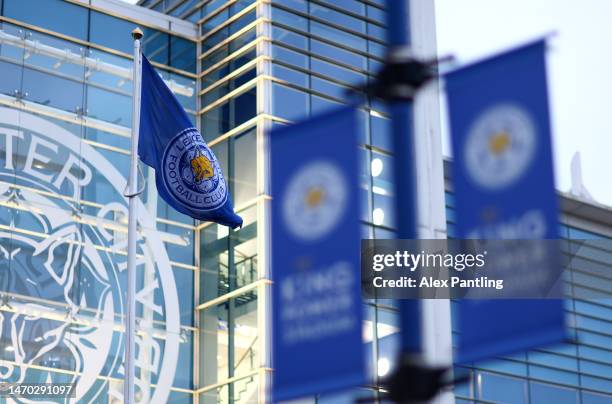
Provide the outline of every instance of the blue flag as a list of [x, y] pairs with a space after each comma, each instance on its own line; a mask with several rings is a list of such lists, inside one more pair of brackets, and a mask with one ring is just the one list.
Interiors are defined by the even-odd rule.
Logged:
[[[558, 204], [554, 186], [545, 59], [546, 42], [538, 41], [520, 48], [491, 58], [448, 74], [446, 78], [454, 157], [453, 174], [457, 215], [456, 222], [458, 238], [483, 239], [558, 239]], [[458, 303], [459, 324], [458, 353], [457, 362], [462, 363], [485, 359], [562, 341], [566, 337], [564, 302], [558, 299], [525, 300], [465, 300]], [[533, 271], [541, 271], [545, 268], [533, 266]]]
[[160, 196], [171, 206], [178, 211], [199, 220], [214, 222], [233, 228], [242, 226], [242, 218], [234, 213], [229, 191], [219, 163], [212, 150], [208, 147], [199, 131], [193, 125], [180, 104], [147, 59], [143, 55], [142, 62], [142, 79], [140, 129], [138, 152], [140, 159], [149, 166], [155, 169], [157, 190]]

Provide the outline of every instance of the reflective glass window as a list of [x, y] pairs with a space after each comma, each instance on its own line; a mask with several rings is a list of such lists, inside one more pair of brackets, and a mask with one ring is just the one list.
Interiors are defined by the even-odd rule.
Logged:
[[371, 19], [375, 20], [383, 24], [386, 22], [386, 14], [384, 10], [375, 6], [367, 5], [367, 17]]
[[387, 30], [384, 28], [378, 25], [372, 23], [368, 23], [367, 30], [368, 35], [375, 38], [382, 40], [380, 41], [385, 41], [387, 38]]
[[587, 373], [598, 375], [612, 375], [612, 364], [608, 365], [592, 361], [584, 360], [580, 360], [580, 370]]
[[207, 338], [203, 338], [200, 345], [200, 366], [201, 382], [203, 386], [217, 383], [230, 377], [243, 375], [257, 368], [259, 363], [257, 338], [258, 334], [257, 321], [257, 295], [256, 290], [252, 290], [228, 301], [201, 311], [200, 316], [201, 331]]
[[192, 12], [184, 18], [184, 19], [193, 23], [197, 23], [202, 17], [201, 10], [203, 9], [199, 8]]
[[338, 99], [342, 99], [348, 97], [346, 92], [347, 88], [330, 81], [322, 79], [318, 77], [313, 76], [311, 80], [311, 89], [327, 96]]
[[608, 393], [612, 394], [612, 380], [599, 377], [592, 376], [586, 375], [581, 375], [581, 386], [586, 388]]
[[256, 131], [253, 129], [232, 139], [234, 154], [233, 159], [235, 166], [233, 170], [233, 201], [235, 206], [240, 206], [251, 200], [257, 196], [257, 146]]
[[220, 13], [216, 14], [208, 19], [202, 23], [200, 31], [202, 35], [207, 35], [211, 31], [225, 22], [229, 18], [227, 13]]
[[[387, 195], [378, 193], [373, 189], [373, 200], [372, 221], [374, 225], [380, 226], [384, 226], [390, 228], [395, 228], [395, 212], [392, 198]], [[375, 237], [379, 238], [378, 236]]]
[[277, 83], [273, 83], [272, 88], [272, 115], [289, 120], [297, 120], [305, 117], [309, 115], [309, 97], [306, 93]]
[[577, 345], [579, 356], [582, 358], [591, 359], [600, 361], [604, 361], [608, 363], [612, 363], [612, 351], [607, 350], [598, 348], [581, 345]]
[[119, 125], [127, 127], [131, 127], [131, 115], [132, 117], [131, 98], [129, 95], [109, 91], [92, 86], [89, 86], [87, 93], [87, 103], [88, 115], [94, 118], [99, 119]]
[[293, 46], [303, 50], [308, 50], [308, 40], [305, 36], [283, 28], [276, 26], [272, 26], [272, 38], [275, 40], [291, 46]]
[[576, 390], [568, 388], [540, 383], [532, 382], [530, 384], [530, 398], [532, 403], [541, 403], [548, 402], [558, 404], [574, 404], [578, 403], [578, 394]]
[[178, 226], [166, 223], [157, 223], [157, 229], [164, 232], [169, 235], [175, 235], [166, 244], [166, 250], [171, 261], [177, 263], [188, 265], [194, 265], [194, 243], [193, 230], [184, 228], [183, 226]]
[[[194, 219], [184, 214], [179, 212], [175, 209], [167, 204], [162, 198], [157, 198], [157, 216], [162, 218], [181, 223], [192, 225], [194, 224]], [[129, 168], [125, 169], [129, 170]], [[125, 171], [123, 172], [129, 172]]]
[[[0, 54], [2, 57], [2, 59], [9, 59], [18, 63], [21, 64], [23, 63], [24, 51], [21, 46], [16, 46], [8, 44], [4, 44], [0, 48]], [[24, 38], [24, 31], [21, 27], [4, 22], [0, 22], [0, 26], [4, 33], [13, 36], [19, 40]], [[26, 31], [25, 35], [27, 35]]]
[[295, 14], [276, 7], [272, 7], [272, 21], [286, 25], [290, 27], [304, 31], [308, 31], [308, 19]]
[[292, 65], [306, 69], [309, 67], [309, 59], [306, 55], [288, 49], [278, 45], [272, 45], [272, 55], [273, 59], [282, 61]]
[[352, 84], [361, 84], [365, 82], [366, 76], [351, 70], [343, 68], [331, 63], [314, 58], [311, 58], [311, 67], [312, 71], [337, 80]]
[[582, 404], [607, 404], [611, 402], [612, 402], [612, 396], [608, 395], [600, 394], [589, 392], [585, 392], [583, 391], [581, 395], [582, 401], [581, 399]]
[[228, 0], [212, 0], [205, 4], [203, 8], [203, 12], [204, 16], [207, 16], [213, 12], [214, 12], [223, 6], [227, 1]]
[[315, 39], [311, 39], [311, 52], [331, 59], [340, 63], [352, 66], [358, 69], [365, 70], [367, 67], [367, 59], [366, 57], [344, 49], [325, 43]]
[[46, 73], [30, 68], [25, 67], [23, 73], [23, 92], [28, 94], [27, 99], [37, 103], [61, 109], [72, 112], [76, 112], [83, 109], [83, 97], [84, 87], [83, 83], [73, 80]]
[[371, 156], [371, 151], [362, 147], [358, 148], [359, 158], [359, 189], [360, 211], [360, 219], [364, 221], [371, 222], [370, 214], [371, 210], [371, 196], [370, 192], [371, 188], [370, 166]]
[[[193, 325], [194, 309], [194, 271], [190, 269], [175, 267], [173, 267], [173, 273], [177, 289], [182, 292], [178, 294], [179, 300], [179, 307], [180, 311], [181, 325], [185, 325], [188, 326]], [[191, 251], [191, 260], [193, 260], [193, 243], [190, 247]]]
[[191, 10], [200, 0], [186, 0], [181, 4], [177, 7], [172, 10], [169, 14], [173, 16], [177, 16], [179, 17], [183, 15], [185, 13]]
[[22, 70], [21, 66], [10, 62], [0, 61], [0, 71], [2, 71], [2, 74], [0, 74], [0, 92], [8, 95], [13, 96], [17, 95], [20, 90], [21, 86]]
[[555, 369], [547, 367], [539, 366], [529, 364], [529, 372], [530, 376], [541, 380], [545, 380], [557, 383], [561, 383], [569, 385], [573, 385], [577, 386], [579, 383], [579, 377], [577, 373], [573, 372]]
[[232, 72], [236, 70], [245, 64], [251, 61], [256, 57], [256, 53], [254, 48], [236, 56], [229, 61], [210, 71], [202, 76], [202, 84], [203, 88], [205, 88], [216, 82], [220, 80]]
[[379, 239], [392, 239], [397, 238], [397, 234], [395, 231], [387, 229], [380, 227], [375, 227], [373, 228], [374, 234], [374, 238]]
[[202, 114], [201, 119], [201, 126], [203, 130], [203, 135], [206, 140], [209, 141], [256, 116], [256, 100], [255, 89], [253, 88], [245, 92]]
[[525, 359], [525, 352], [517, 354], [517, 360], [497, 359], [491, 360], [479, 363], [478, 367], [485, 370], [489, 370], [495, 372], [510, 374], [521, 376], [527, 376], [527, 365], [524, 363]]
[[[129, 54], [133, 54], [133, 42], [129, 40], [132, 30], [138, 25], [130, 21], [124, 20], [96, 11], [91, 11], [90, 34], [90, 41], [97, 44]], [[149, 60], [168, 65], [169, 63], [169, 35], [165, 33], [143, 26], [144, 35], [142, 44], [143, 53]]]
[[384, 58], [386, 53], [386, 48], [383, 44], [370, 40], [367, 41], [368, 47], [368, 53], [379, 58]]
[[454, 371], [454, 375], [456, 378], [460, 378], [464, 376], [469, 379], [463, 382], [455, 384], [453, 390], [456, 397], [473, 398], [473, 376], [471, 370], [467, 370], [463, 368], [459, 367], [455, 367]]
[[111, 65], [115, 68], [119, 68], [124, 71], [124, 75], [120, 76], [113, 72], [109, 72], [93, 69], [87, 69], [86, 78], [88, 82], [95, 83], [107, 88], [119, 90], [131, 94], [132, 90], [131, 72], [132, 66], [132, 61], [125, 57], [115, 55], [102, 51], [94, 49], [89, 49], [89, 57]]
[[255, 9], [242, 16], [237, 20], [232, 22], [228, 25], [222, 28], [217, 30], [205, 38], [202, 43], [202, 51], [204, 52], [210, 49], [216, 45], [242, 29], [249, 24], [255, 20], [256, 16]]
[[165, 79], [170, 81], [173, 85], [173, 91], [176, 98], [183, 107], [189, 111], [196, 111], [196, 92], [197, 88], [196, 81], [194, 78], [184, 76], [176, 73], [163, 71], [158, 69], [162, 74]]
[[282, 80], [304, 87], [309, 87], [309, 76], [305, 73], [277, 64], [278, 63], [272, 63], [272, 75]]
[[196, 53], [197, 55], [196, 45], [193, 41], [176, 36], [170, 36], [170, 66], [183, 70], [194, 73], [196, 72]]
[[382, 69], [383, 65], [380, 61], [370, 58], [368, 58], [368, 60], [369, 72], [374, 73], [378, 72]]
[[367, 42], [362, 38], [344, 31], [313, 21], [311, 21], [310, 28], [310, 33], [350, 48], [365, 52], [367, 47]]
[[87, 40], [88, 30], [88, 9], [62, 0], [4, 0], [3, 11], [5, 16], [56, 32], [83, 40]]
[[387, 151], [393, 151], [393, 146], [392, 142], [390, 120], [385, 118], [370, 114], [371, 134], [371, 139], [372, 145]]
[[[63, 56], [53, 56], [40, 52], [28, 52], [28, 56], [24, 61], [24, 65], [34, 66], [59, 75], [63, 75], [78, 79], [82, 79], [84, 75], [84, 66], [82, 60], [83, 56], [86, 56], [86, 52], [81, 45], [45, 34], [40, 33], [33, 31], [27, 33], [30, 40], [36, 41], [43, 45], [50, 46], [56, 51], [61, 51]], [[64, 55], [71, 55], [75, 59], [64, 58]]]
[[209, 90], [201, 97], [202, 107], [206, 108], [205, 107], [210, 104], [216, 101], [220, 98], [226, 95], [230, 92], [236, 89], [245, 84], [256, 77], [256, 70], [253, 68], [230, 80]]
[[229, 6], [230, 12], [230, 14], [233, 15], [237, 13], [254, 3], [254, 0], [239, 0]]
[[343, 104], [329, 99], [314, 95], [311, 95], [311, 114], [314, 115], [339, 106]]
[[278, 4], [292, 9], [298, 11], [305, 13], [307, 12], [308, 6], [306, 0], [273, 0], [273, 4]]
[[202, 59], [202, 69], [205, 70], [209, 68], [227, 57], [232, 53], [238, 50], [243, 47], [256, 38], [256, 33], [255, 29], [251, 29], [246, 32], [230, 42], [229, 44], [226, 44], [213, 51]]
[[321, 2], [327, 3], [333, 6], [338, 7], [355, 14], [364, 15], [365, 11], [365, 5], [361, 1], [349, 0], [321, 0]]
[[365, 34], [366, 28], [366, 22], [360, 19], [352, 17], [348, 14], [318, 5], [315, 3], [310, 3], [310, 15], [314, 16], [327, 21], [332, 24], [341, 26], [351, 30]]
[[122, 136], [112, 133], [107, 132], [98, 128], [84, 127], [85, 138], [89, 140], [111, 146], [120, 148], [124, 150], [129, 150], [131, 145], [131, 139], [127, 136]]
[[478, 375], [478, 387], [480, 399], [511, 404], [520, 404], [527, 403], [527, 382], [524, 380], [490, 373], [480, 372]]
[[[145, 34], [142, 40], [142, 50], [146, 57], [151, 61], [157, 62], [162, 64], [169, 65], [169, 34], [155, 30], [146, 28], [143, 30]], [[133, 43], [132, 48], [133, 50]]]

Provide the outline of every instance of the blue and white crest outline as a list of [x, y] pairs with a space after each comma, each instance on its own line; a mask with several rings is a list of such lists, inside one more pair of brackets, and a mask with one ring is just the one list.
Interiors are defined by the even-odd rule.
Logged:
[[[188, 208], [203, 211], [213, 211], [224, 205], [228, 197], [227, 186], [220, 166], [215, 155], [207, 145], [197, 128], [189, 127], [176, 134], [166, 145], [161, 162], [161, 176], [165, 187], [171, 197], [178, 203]], [[209, 163], [206, 179], [197, 180], [197, 174], [193, 168], [193, 160], [200, 156], [205, 158], [201, 161]], [[191, 139], [186, 142], [184, 137], [193, 134]]]
[[470, 180], [481, 188], [491, 191], [495, 191], [514, 184], [526, 174], [536, 158], [539, 145], [537, 125], [530, 111], [522, 105], [514, 102], [500, 102], [485, 109], [474, 119], [468, 131], [463, 151], [465, 168]]

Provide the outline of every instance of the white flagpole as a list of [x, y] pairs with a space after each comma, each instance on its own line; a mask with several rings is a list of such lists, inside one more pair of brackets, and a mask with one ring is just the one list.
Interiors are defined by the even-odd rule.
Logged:
[[134, 404], [135, 388], [135, 371], [134, 367], [135, 357], [135, 329], [136, 305], [135, 301], [136, 279], [136, 265], [137, 217], [137, 211], [138, 195], [143, 191], [138, 189], [138, 154], [137, 156], [140, 118], [141, 86], [141, 73], [142, 69], [141, 50], [141, 39], [144, 33], [137, 27], [132, 32], [134, 43], [132, 125], [131, 157], [129, 179], [125, 195], [129, 200], [128, 227], [127, 284], [126, 311], [125, 337], [124, 380], [124, 402], [128, 404]]

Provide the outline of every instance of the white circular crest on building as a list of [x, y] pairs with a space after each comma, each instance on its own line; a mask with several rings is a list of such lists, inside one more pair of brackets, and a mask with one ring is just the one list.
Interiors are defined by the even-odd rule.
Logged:
[[228, 194], [221, 168], [216, 158], [196, 128], [188, 128], [177, 134], [168, 144], [164, 152], [162, 163], [164, 184], [175, 200], [192, 209], [203, 210], [211, 210], [219, 208], [227, 199]]
[[[0, 261], [11, 268], [6, 277], [0, 276], [0, 336], [10, 343], [0, 364], [0, 382], [48, 381], [76, 383], [76, 402], [121, 402], [121, 386], [111, 378], [122, 378], [124, 341], [120, 319], [124, 316], [124, 291], [121, 286], [124, 267], [125, 234], [115, 231], [118, 215], [127, 216], [126, 200], [122, 195], [127, 180], [108, 160], [74, 133], [42, 117], [10, 108], [0, 107], [0, 141], [6, 152], [0, 166], [0, 203], [5, 206], [0, 214]], [[136, 379], [139, 402], [167, 403], [176, 370], [181, 332], [178, 298], [174, 276], [165, 247], [147, 208], [138, 200], [138, 225], [147, 231], [140, 244], [145, 254], [144, 260], [151, 277], [139, 292], [142, 300], [136, 304], [145, 312], [155, 313], [164, 319], [157, 331], [164, 344], [145, 331], [137, 340], [140, 364], [157, 381], [153, 387], [147, 380]], [[102, 206], [95, 213], [79, 205], [83, 188]], [[69, 370], [69, 374], [58, 373], [45, 368]]]
[[313, 161], [302, 167], [292, 176], [284, 193], [282, 205], [284, 222], [288, 230], [297, 238], [308, 241], [320, 238], [332, 231], [341, 218], [346, 208], [347, 200], [347, 182], [343, 174], [336, 165], [328, 161]]
[[537, 145], [536, 130], [530, 114], [522, 108], [512, 104], [500, 104], [486, 110], [477, 118], [469, 130], [463, 152], [467, 172], [472, 181], [484, 188], [494, 190], [510, 185], [520, 179], [534, 159]]

